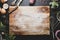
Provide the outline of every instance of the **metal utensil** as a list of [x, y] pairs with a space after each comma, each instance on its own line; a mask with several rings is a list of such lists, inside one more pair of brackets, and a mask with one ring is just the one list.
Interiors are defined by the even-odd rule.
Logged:
[[55, 35], [57, 39], [58, 40], [60, 40], [60, 38], [57, 36], [60, 31], [60, 30], [57, 30], [55, 34]]
[[60, 20], [60, 10], [57, 14], [57, 18], [59, 22]]
[[[22, 3], [23, 0], [15, 0], [12, 2], [12, 5], [15, 5], [16, 3], [17, 2], [17, 6], [19, 6]], [[18, 2], [17, 1], [18, 1]]]

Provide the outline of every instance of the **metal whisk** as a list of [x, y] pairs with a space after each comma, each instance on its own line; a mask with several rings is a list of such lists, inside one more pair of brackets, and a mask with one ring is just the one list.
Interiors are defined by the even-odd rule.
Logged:
[[[15, 5], [16, 4], [16, 6], [18, 6], [21, 5], [22, 2], [23, 0], [15, 0], [12, 2], [12, 5]], [[17, 2], [18, 1], [18, 2]], [[17, 3], [17, 4], [16, 3]]]

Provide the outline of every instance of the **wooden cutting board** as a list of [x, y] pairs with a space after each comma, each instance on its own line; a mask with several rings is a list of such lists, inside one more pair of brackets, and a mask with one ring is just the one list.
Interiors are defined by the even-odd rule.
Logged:
[[[14, 11], [14, 12], [9, 15], [9, 32], [10, 34], [14, 33], [16, 35], [49, 35], [50, 33], [50, 10], [49, 6], [20, 6], [22, 7], [18, 7], [18, 9]], [[11, 11], [16, 7], [14, 6], [15, 7], [10, 6], [9, 10]]]

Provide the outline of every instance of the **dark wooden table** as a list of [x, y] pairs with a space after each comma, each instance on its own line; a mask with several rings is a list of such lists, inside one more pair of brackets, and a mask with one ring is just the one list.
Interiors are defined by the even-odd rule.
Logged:
[[[16, 35], [16, 36], [15, 40], [52, 40], [52, 37], [48, 35], [41, 35], [43, 36], [39, 35], [41, 36], [34, 35], [36, 36], [29, 35], [31, 36], [26, 36]], [[49, 5], [50, 0], [46, 0], [43, 2], [42, 3], [43, 0], [36, 0], [36, 4], [35, 2], [34, 6], [48, 6], [46, 5], [50, 6]], [[21, 5], [22, 6], [29, 6], [29, 0], [24, 0]], [[10, 3], [14, 0], [9, 0], [8, 3], [10, 6], [11, 4]]]
[[[52, 36], [52, 32], [50, 36], [48, 35], [44, 35], [40, 36], [42, 35], [38, 36], [37, 35], [35, 36], [26, 36], [16, 35], [16, 36], [15, 40], [53, 40]], [[59, 10], [54, 9], [54, 11], [52, 8], [50, 18], [52, 18], [51, 21], [51, 28], [53, 24], [56, 23], [57, 19], [56, 18], [56, 12], [60, 10], [60, 8], [58, 8]], [[44, 6], [48, 5], [49, 7], [49, 2], [52, 0], [45, 0], [45, 2], [40, 2], [44, 0], [39, 1], [41, 0], [36, 0], [36, 4], [35, 2], [34, 6]], [[29, 0], [24, 0], [21, 5], [22, 6], [29, 6]], [[59, 25], [60, 26], [59, 24], [56, 29], [55, 28], [54, 32], [59, 29], [60, 29]], [[9, 0], [8, 3], [10, 6], [11, 4], [11, 2], [15, 0]], [[53, 23], [52, 24], [52, 22], [53, 22]], [[52, 30], [51, 29], [51, 31], [52, 31]], [[55, 40], [56, 40], [56, 39], [55, 38]]]
[[[36, 6], [44, 6], [49, 5], [50, 0], [36, 0], [35, 4], [33, 5]], [[22, 1], [21, 6], [29, 6], [29, 0], [23, 0], [23, 3]], [[9, 0], [8, 3], [10, 6], [11, 4], [14, 0]]]

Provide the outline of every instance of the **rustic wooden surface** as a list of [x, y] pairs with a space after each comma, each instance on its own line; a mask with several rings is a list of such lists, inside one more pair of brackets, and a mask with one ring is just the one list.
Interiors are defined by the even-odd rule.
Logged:
[[[13, 33], [19, 35], [49, 35], [50, 33], [50, 15], [49, 17], [50, 13], [49, 6], [45, 6], [44, 8], [44, 6], [40, 6], [32, 7], [26, 6], [28, 7], [20, 7], [15, 11], [9, 15], [9, 27], [10, 25], [9, 30], [10, 34]], [[16, 14], [17, 16], [18, 11], [20, 13], [24, 13], [22, 12], [26, 11], [26, 13], [33, 12], [30, 10], [34, 10], [35, 12], [34, 13], [38, 11], [40, 13], [41, 8], [42, 9], [45, 9], [45, 11], [41, 11], [45, 14], [48, 14], [47, 19], [46, 17], [42, 23], [43, 25], [36, 28], [38, 30], [42, 30], [38, 32], [33, 32], [25, 31], [21, 31], [25, 29], [20, 30], [22, 29], [20, 28], [19, 27], [14, 25], [15, 24], [16, 24], [14, 17]], [[8, 9], [11, 11], [16, 7], [14, 6], [13, 8], [12, 6]], [[46, 10], [47, 10], [47, 11], [46, 12]], [[26, 27], [26, 29], [27, 29], [27, 28]], [[33, 28], [32, 29], [33, 31]], [[43, 32], [42, 33], [42, 31], [43, 31]]]

